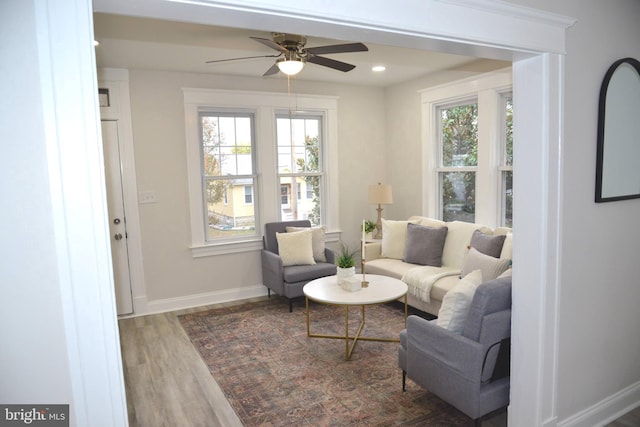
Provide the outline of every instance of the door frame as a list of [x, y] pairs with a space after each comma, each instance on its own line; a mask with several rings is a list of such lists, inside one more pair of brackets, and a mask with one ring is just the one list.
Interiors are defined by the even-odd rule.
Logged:
[[132, 127], [129, 85], [129, 71], [125, 69], [109, 68], [98, 69], [98, 87], [109, 89], [109, 106], [100, 108], [101, 120], [113, 120], [117, 122], [119, 137], [123, 200], [126, 221], [127, 239], [133, 310], [133, 314], [121, 316], [126, 317], [134, 316], [138, 313], [147, 313], [148, 311], [143, 263], [141, 230], [139, 215], [139, 208]]
[[[514, 271], [514, 300], [511, 404], [509, 414], [510, 425], [557, 425], [558, 300], [561, 257], [560, 213], [562, 193], [562, 166], [565, 32], [576, 21], [546, 12], [503, 2], [480, 0], [421, 0], [399, 6], [392, 2], [372, 2], [365, 17], [356, 2], [331, 1], [323, 2], [303, 1], [293, 9], [286, 0], [264, 0], [257, 2], [234, 0], [180, 2], [168, 0], [75, 0], [66, 1], [46, 0], [34, 3], [38, 32], [39, 82], [42, 88], [45, 123], [57, 132], [46, 142], [50, 148], [49, 173], [52, 183], [56, 243], [62, 252], [58, 264], [61, 271], [60, 285], [65, 315], [65, 326], [72, 373], [74, 419], [77, 425], [90, 424], [90, 419], [101, 419], [104, 425], [126, 425], [126, 407], [113, 298], [113, 280], [108, 280], [109, 259], [104, 184], [101, 168], [97, 82], [93, 48], [92, 11], [162, 18], [261, 29], [274, 29], [368, 42], [514, 60], [514, 106], [526, 109], [528, 121], [513, 121], [523, 151], [515, 153], [514, 191], [530, 196], [532, 202], [514, 204], [515, 234], [527, 245], [514, 244], [514, 257], [527, 260]], [[94, 248], [94, 261], [101, 268], [91, 269], [84, 255], [73, 250], [75, 244]], [[91, 212], [93, 220], [75, 225], [66, 220], [69, 214]], [[95, 191], [79, 202], [76, 190], [85, 195], [87, 186]], [[100, 336], [103, 346], [94, 346], [96, 336]]]

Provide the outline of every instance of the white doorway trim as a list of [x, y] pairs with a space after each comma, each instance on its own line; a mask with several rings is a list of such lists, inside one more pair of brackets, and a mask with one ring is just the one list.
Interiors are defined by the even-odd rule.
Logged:
[[[394, 2], [377, 1], [368, 3], [365, 18], [360, 3], [337, 0], [324, 2], [276, 0], [246, 1], [95, 0], [96, 11], [250, 28], [291, 32], [504, 59], [514, 60], [514, 104], [519, 114], [529, 114], [525, 123], [515, 118], [514, 131], [519, 139], [516, 147], [514, 189], [520, 194], [527, 194], [534, 202], [514, 204], [515, 233], [514, 256], [518, 261], [514, 273], [514, 292], [512, 400], [509, 415], [510, 425], [557, 425], [556, 392], [558, 282], [560, 263], [560, 224], [562, 116], [564, 70], [563, 61], [565, 30], [574, 20], [502, 2], [483, 0], [423, 0], [406, 3], [401, 8]], [[53, 72], [42, 71], [42, 85], [51, 85], [55, 94], [68, 89], [67, 81], [74, 81], [80, 88], [64, 95], [67, 102], [51, 102], [48, 106], [58, 112], [53, 124], [65, 129], [70, 115], [81, 111], [74, 119], [81, 120], [85, 147], [71, 154], [57, 141], [63, 157], [59, 163], [67, 164], [65, 156], [73, 156], [71, 163], [78, 162], [101, 169], [95, 147], [99, 144], [95, 63], [91, 51], [91, 1], [58, 2], [36, 2], [39, 11], [53, 23], [43, 22], [49, 33], [40, 53], [56, 59]], [[89, 290], [82, 291], [76, 281], [69, 282], [65, 297], [71, 311], [70, 319], [78, 328], [69, 327], [70, 346], [80, 344], [72, 364], [78, 371], [75, 378], [88, 386], [81, 390], [74, 389], [75, 404], [90, 409], [101, 406], [90, 414], [108, 425], [126, 425], [124, 393], [115, 391], [122, 382], [122, 372], [116, 352], [118, 332], [114, 327], [115, 309], [109, 283], [100, 276], [89, 281]], [[91, 234], [102, 269], [108, 268], [108, 230], [105, 225], [104, 180], [75, 165], [70, 172], [81, 172], [97, 195], [89, 199], [97, 210]], [[105, 405], [103, 394], [87, 385], [97, 374], [90, 369], [98, 362], [88, 360], [98, 351], [88, 347], [98, 335], [110, 344], [100, 353], [109, 368], [100, 370], [107, 378], [94, 384], [110, 384], [112, 406]], [[96, 328], [89, 332], [74, 312], [87, 309], [99, 312], [94, 321]], [[55, 231], [61, 235], [63, 244], [71, 245], [78, 236], [71, 230], [66, 230], [63, 223]], [[71, 294], [76, 291], [96, 296], [88, 308]], [[52, 192], [54, 197], [70, 208], [74, 207], [69, 194]], [[69, 267], [71, 274], [87, 270], [72, 257]], [[63, 183], [72, 178], [67, 171], [61, 171]], [[86, 417], [78, 417], [78, 425], [86, 424]]]
[[98, 70], [99, 88], [109, 88], [110, 106], [100, 108], [101, 120], [117, 120], [121, 149], [120, 156], [122, 165], [123, 199], [126, 216], [127, 241], [129, 252], [129, 263], [133, 303], [133, 314], [148, 312], [148, 308], [143, 263], [141, 229], [140, 224], [133, 138], [131, 115], [129, 85], [129, 72], [125, 69], [106, 68]]
[[[100, 121], [93, 37], [92, 5], [90, 0], [43, 0], [32, 2], [36, 23], [38, 52], [25, 51], [25, 55], [34, 54], [38, 56], [38, 81], [33, 82], [41, 89], [43, 122], [46, 133], [47, 166], [56, 251], [56, 266], [64, 321], [66, 351], [69, 362], [72, 399], [70, 406], [70, 426], [126, 426], [128, 419], [116, 311], [111, 259]], [[15, 43], [20, 44], [23, 40], [16, 38]]]

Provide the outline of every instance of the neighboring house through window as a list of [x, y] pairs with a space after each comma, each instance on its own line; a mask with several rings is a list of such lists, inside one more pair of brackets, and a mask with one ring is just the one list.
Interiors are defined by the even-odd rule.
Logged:
[[201, 111], [199, 115], [200, 121], [202, 153], [202, 171], [204, 191], [203, 202], [205, 208], [206, 240], [227, 239], [242, 235], [253, 229], [255, 225], [252, 188], [256, 179], [253, 151], [253, 113], [249, 112], [226, 113], [213, 111]]
[[[320, 225], [322, 221], [322, 205], [321, 190], [323, 183], [322, 156], [322, 116], [297, 114], [295, 115], [279, 114], [276, 119], [278, 162], [278, 174], [281, 187], [287, 191], [287, 202], [282, 201], [281, 219], [288, 220], [309, 219], [313, 225]], [[307, 194], [311, 195], [305, 199], [301, 198], [301, 187], [306, 187]], [[295, 193], [296, 197], [289, 197]]]
[[327, 181], [324, 177], [338, 174], [335, 170], [331, 174], [331, 165], [337, 166], [337, 97], [296, 95], [296, 109], [305, 113], [289, 111], [291, 100], [289, 94], [184, 88], [184, 92], [192, 250], [193, 257], [260, 249], [263, 223], [273, 221], [292, 219], [308, 219], [315, 225], [324, 225], [329, 239], [337, 239], [339, 227], [338, 220], [338, 179]]

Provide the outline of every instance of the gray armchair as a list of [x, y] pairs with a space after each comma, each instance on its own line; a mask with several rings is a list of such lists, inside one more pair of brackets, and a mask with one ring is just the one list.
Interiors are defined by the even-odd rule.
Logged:
[[326, 262], [319, 262], [313, 265], [296, 265], [284, 267], [278, 251], [278, 244], [275, 232], [284, 233], [287, 226], [302, 227], [311, 227], [310, 220], [299, 220], [270, 223], [265, 224], [265, 230], [263, 238], [264, 249], [262, 251], [262, 265], [263, 283], [268, 289], [269, 298], [272, 291], [289, 299], [289, 311], [292, 312], [292, 299], [302, 297], [304, 285], [310, 281], [319, 278], [336, 274], [335, 255], [329, 248], [325, 248]]
[[428, 321], [417, 316], [409, 316], [406, 329], [400, 333], [399, 366], [403, 371], [403, 391], [407, 376], [417, 384], [438, 396], [474, 420], [478, 426], [483, 416], [508, 406], [510, 381], [509, 372], [511, 308], [511, 277], [506, 277], [481, 284], [474, 295], [462, 335], [454, 333], [436, 325], [435, 321]]

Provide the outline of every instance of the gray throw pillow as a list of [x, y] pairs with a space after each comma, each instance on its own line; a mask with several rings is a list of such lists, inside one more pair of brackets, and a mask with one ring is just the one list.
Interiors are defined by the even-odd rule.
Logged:
[[446, 236], [448, 231], [447, 227], [438, 228], [409, 223], [407, 226], [407, 237], [403, 257], [403, 261], [408, 263], [438, 267], [442, 267], [442, 257]]
[[506, 236], [507, 235], [488, 235], [483, 233], [479, 230], [475, 230], [472, 235], [470, 243], [471, 247], [486, 255], [496, 258], [500, 257], [502, 249]]

